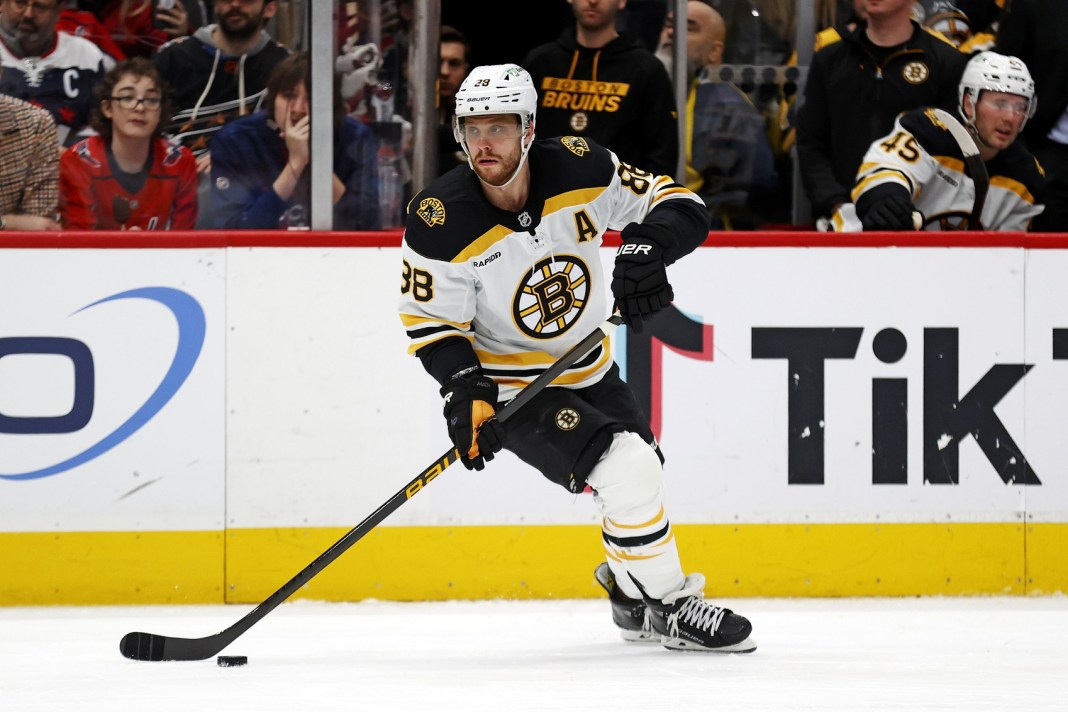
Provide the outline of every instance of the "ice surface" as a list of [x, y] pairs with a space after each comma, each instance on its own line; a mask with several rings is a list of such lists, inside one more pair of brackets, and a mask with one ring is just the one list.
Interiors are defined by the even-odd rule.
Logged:
[[223, 630], [250, 610], [251, 606], [0, 608], [0, 709], [4, 712], [114, 712], [118, 709], [160, 712], [323, 712], [364, 710], [597, 712], [788, 711], [855, 712], [869, 710], [933, 711], [1020, 710], [1031, 712], [1068, 709], [1068, 598], [976, 598], [814, 599], [742, 599], [722, 602], [751, 619], [759, 649], [748, 656], [672, 652], [657, 645], [624, 644], [611, 624], [607, 600], [511, 601], [428, 603], [369, 602], [338, 604], [297, 601], [279, 607], [222, 652], [250, 657], [247, 667], [219, 668], [213, 659], [196, 662], [133, 662], [121, 657], [117, 645], [124, 634], [134, 630], [187, 637], [205, 636]]

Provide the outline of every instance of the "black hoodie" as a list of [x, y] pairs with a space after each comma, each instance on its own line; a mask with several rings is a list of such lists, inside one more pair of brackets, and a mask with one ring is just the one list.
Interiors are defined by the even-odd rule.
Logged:
[[215, 24], [200, 27], [193, 35], [178, 38], [162, 46], [154, 58], [155, 64], [172, 92], [173, 114], [165, 130], [168, 136], [179, 141], [199, 156], [207, 149], [211, 136], [229, 121], [259, 110], [265, 98], [268, 79], [273, 68], [289, 54], [290, 50], [269, 37], [265, 31], [261, 31], [258, 41], [245, 55], [234, 57], [226, 55], [213, 41]]
[[655, 174], [674, 175], [677, 169], [678, 151], [677, 118], [673, 87], [665, 67], [634, 35], [624, 32], [600, 49], [579, 46], [572, 26], [556, 41], [538, 46], [529, 52], [522, 65], [531, 75], [539, 94], [535, 131], [542, 138], [570, 135], [590, 138], [613, 151], [622, 161]]

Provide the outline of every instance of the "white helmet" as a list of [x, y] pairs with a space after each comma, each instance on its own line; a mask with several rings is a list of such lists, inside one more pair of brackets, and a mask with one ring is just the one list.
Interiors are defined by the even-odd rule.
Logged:
[[[464, 119], [469, 116], [484, 116], [506, 114], [514, 114], [520, 117], [524, 138], [534, 123], [538, 100], [537, 92], [532, 79], [528, 72], [517, 64], [508, 64], [479, 66], [473, 69], [456, 92], [453, 122], [453, 135], [470, 159], [470, 153], [463, 129]], [[533, 139], [532, 135], [530, 139], [523, 142], [523, 161]], [[518, 174], [517, 170], [508, 183]]]
[[[970, 96], [973, 107], [977, 104], [982, 90], [1007, 93], [1021, 96], [1027, 100], [1028, 106], [1025, 121], [1034, 115], [1036, 105], [1035, 92], [1035, 84], [1024, 62], [1016, 57], [1008, 56], [989, 51], [976, 53], [967, 63], [960, 82], [958, 99], [960, 112], [964, 117], [964, 95]], [[974, 114], [968, 123], [974, 123]]]

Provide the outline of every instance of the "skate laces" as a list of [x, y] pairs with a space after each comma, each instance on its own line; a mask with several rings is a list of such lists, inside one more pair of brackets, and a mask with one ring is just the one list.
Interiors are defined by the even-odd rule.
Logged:
[[728, 609], [713, 606], [696, 596], [692, 596], [683, 602], [678, 610], [669, 615], [668, 620], [672, 635], [677, 636], [680, 618], [685, 624], [696, 629], [708, 631], [711, 635], [715, 635]]

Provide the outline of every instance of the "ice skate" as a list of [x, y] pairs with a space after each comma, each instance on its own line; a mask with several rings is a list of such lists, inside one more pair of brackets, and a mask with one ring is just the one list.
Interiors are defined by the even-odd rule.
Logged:
[[675, 650], [726, 653], [746, 653], [756, 650], [756, 643], [749, 636], [753, 627], [747, 619], [734, 613], [728, 609], [715, 606], [703, 600], [705, 578], [700, 573], [688, 575], [681, 590], [665, 596], [663, 601], [648, 601], [648, 619], [654, 631], [662, 636], [661, 642], [667, 648]]
[[649, 643], [660, 642], [661, 635], [652, 630], [649, 620], [648, 607], [643, 600], [629, 598], [620, 591], [616, 585], [615, 578], [607, 563], [603, 562], [595, 568], [595, 578], [608, 594], [610, 598], [613, 622], [620, 630], [622, 638], [628, 642]]

